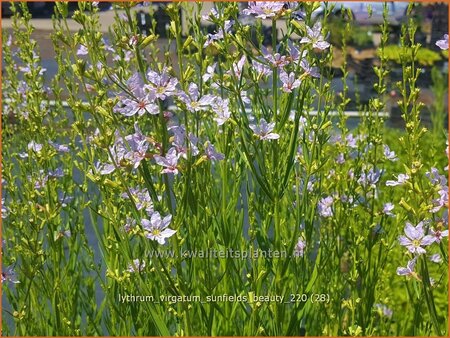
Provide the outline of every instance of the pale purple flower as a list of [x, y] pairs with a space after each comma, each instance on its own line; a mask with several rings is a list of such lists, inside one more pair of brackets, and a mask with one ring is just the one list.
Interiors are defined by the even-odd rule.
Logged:
[[163, 100], [170, 96], [176, 95], [178, 92], [177, 88], [178, 80], [175, 78], [170, 76], [166, 67], [165, 66], [160, 74], [154, 71], [149, 70], [147, 74], [147, 78], [150, 83], [149, 85], [145, 85], [144, 88], [150, 91], [154, 90], [156, 98]]
[[364, 187], [369, 187], [374, 188], [378, 182], [381, 176], [382, 172], [383, 171], [376, 168], [371, 168], [366, 172], [362, 172], [360, 178], [358, 179], [358, 183], [359, 183]]
[[129, 144], [125, 151], [124, 158], [130, 162], [134, 169], [137, 169], [141, 161], [146, 158], [146, 155], [149, 145], [147, 138], [141, 131], [136, 121], [134, 125], [135, 133], [130, 135], [125, 136], [125, 141]]
[[128, 266], [126, 271], [133, 273], [141, 272], [145, 269], [146, 265], [145, 261], [138, 259], [134, 259]]
[[386, 181], [386, 186], [395, 186], [402, 185], [408, 181], [409, 177], [409, 175], [405, 174], [399, 174], [396, 181], [392, 180], [390, 180]]
[[28, 143], [28, 150], [31, 150], [37, 153], [40, 153], [43, 147], [43, 145], [35, 142], [36, 141], [32, 141]]
[[[49, 177], [46, 173], [45, 175], [43, 170], [39, 170], [39, 175], [34, 183], [34, 188], [37, 189], [41, 189], [45, 187], [47, 182], [48, 182]], [[31, 177], [27, 177], [30, 179], [31, 181]]]
[[9, 267], [5, 267], [7, 268], [2, 272], [2, 280], [1, 278], [2, 283], [7, 282], [15, 284], [20, 283], [20, 282], [17, 278], [17, 276], [14, 270], [10, 265]]
[[210, 80], [213, 76], [215, 72], [215, 70], [217, 63], [212, 64], [214, 65], [208, 66], [207, 67], [206, 72], [202, 77], [203, 82], [205, 82], [205, 83]]
[[244, 54], [237, 63], [233, 63], [232, 68], [233, 69], [226, 72], [230, 75], [235, 76], [239, 78], [241, 77], [243, 71], [243, 67], [246, 61], [246, 58]]
[[159, 165], [163, 166], [165, 169], [162, 170], [161, 173], [172, 173], [176, 175], [178, 174], [178, 158], [179, 158], [174, 147], [173, 147], [168, 150], [168, 151], [165, 157], [158, 155], [154, 155], [155, 162]]
[[322, 28], [320, 21], [319, 21], [314, 24], [313, 28], [306, 26], [307, 34], [307, 36], [302, 38], [299, 43], [308, 43], [312, 44], [313, 48], [316, 48], [322, 50], [327, 49], [330, 45], [329, 43], [325, 41], [321, 32]]
[[62, 153], [66, 153], [70, 151], [69, 147], [67, 145], [63, 145], [56, 143], [55, 143], [50, 140], [50, 141], [47, 142], [58, 152]]
[[243, 13], [246, 15], [250, 15], [254, 14], [258, 18], [265, 19], [274, 17], [282, 11], [284, 6], [284, 2], [276, 1], [270, 1], [266, 2], [260, 1], [255, 1], [253, 2], [249, 2], [249, 6], [248, 9], [244, 9]]
[[433, 206], [430, 210], [431, 213], [436, 213], [443, 207], [448, 206], [448, 187], [446, 186], [443, 187], [438, 191], [439, 197], [435, 199], [432, 200], [432, 204]]
[[127, 216], [126, 221], [126, 222], [123, 227], [123, 230], [127, 233], [128, 233], [135, 227], [137, 222], [136, 221], [134, 218], [131, 218]]
[[258, 125], [251, 124], [249, 127], [260, 140], [273, 140], [277, 139], [281, 136], [280, 135], [276, 133], [272, 133], [273, 130], [275, 126], [274, 122], [270, 123], [266, 123], [268, 122], [263, 118], [262, 117]]
[[86, 46], [82, 45], [81, 44], [77, 51], [77, 55], [79, 56], [83, 56], [88, 54], [88, 48]]
[[217, 11], [215, 7], [212, 7], [209, 13], [202, 15], [202, 20], [207, 21], [213, 22], [212, 18], [213, 19], [217, 19], [219, 17], [219, 13]]
[[54, 232], [54, 240], [56, 241], [60, 239], [66, 237], [64, 238], [69, 238], [71, 237], [71, 233], [70, 229], [65, 230], [61, 229], [60, 229]]
[[413, 260], [408, 261], [407, 266], [405, 267], [398, 267], [397, 270], [397, 275], [402, 276], [412, 276], [416, 275], [415, 271], [414, 270], [416, 264], [417, 256], [412, 259]]
[[346, 143], [348, 147], [354, 149], [358, 147], [357, 144], [357, 139], [352, 135], [354, 134], [348, 134], [346, 137]]
[[407, 222], [404, 231], [406, 236], [399, 236], [398, 240], [399, 240], [400, 245], [405, 246], [411, 253], [422, 254], [426, 253], [426, 250], [421, 246], [426, 246], [430, 245], [435, 241], [434, 237], [429, 235], [425, 236], [425, 233], [423, 227], [423, 222], [420, 222], [415, 228], [411, 223]]
[[[129, 192], [136, 206], [137, 211], [138, 210], [142, 210], [143, 209], [148, 213], [152, 213], [153, 211], [153, 202], [147, 189], [145, 188], [131, 188], [130, 187]], [[128, 199], [129, 197], [128, 193], [125, 192], [121, 194], [121, 197], [124, 198]]]
[[[111, 173], [115, 170], [115, 166], [113, 164], [107, 163], [102, 163], [98, 161], [97, 160], [94, 164], [94, 171], [99, 174], [102, 175], [106, 175]], [[93, 173], [93, 171], [90, 172]]]
[[277, 53], [273, 54], [268, 51], [266, 47], [262, 46], [262, 49], [263, 57], [268, 61], [272, 68], [281, 68], [289, 64], [289, 59], [285, 56], [283, 56], [279, 53]]
[[63, 193], [60, 193], [58, 199], [59, 202], [63, 208], [67, 207], [69, 203], [71, 203], [74, 199], [74, 197], [73, 196], [69, 196]]
[[319, 201], [318, 208], [319, 215], [323, 217], [332, 217], [333, 215], [332, 204], [333, 206], [333, 198], [332, 196], [328, 196], [328, 197], [323, 198]]
[[437, 185], [441, 187], [447, 187], [447, 179], [444, 175], [440, 175], [438, 169], [433, 167], [430, 172], [426, 172], [425, 174], [426, 176], [433, 185]]
[[396, 215], [392, 213], [393, 208], [394, 210], [394, 205], [391, 203], [385, 203], [383, 207], [383, 211], [382, 211], [385, 215], [394, 217]]
[[375, 306], [378, 311], [380, 315], [385, 317], [390, 318], [392, 317], [393, 313], [392, 309], [388, 308], [386, 305], [382, 304], [375, 304]]
[[49, 178], [60, 178], [64, 176], [64, 172], [62, 167], [58, 167], [54, 170], [49, 170], [48, 175]]
[[174, 135], [172, 143], [179, 157], [183, 157], [183, 158], [187, 159], [187, 155], [188, 149], [187, 140], [189, 143], [189, 148], [193, 156], [199, 155], [199, 150], [197, 146], [198, 138], [190, 132], [188, 138], [186, 138], [186, 132], [184, 126], [180, 125], [181, 126], [173, 126], [167, 129], [172, 132]]
[[127, 87], [131, 92], [134, 97], [128, 98], [129, 97], [124, 98], [118, 102], [114, 108], [114, 111], [128, 117], [136, 115], [141, 116], [146, 113], [150, 114], [155, 115], [159, 114], [159, 108], [156, 103], [156, 97], [155, 90], [151, 89], [145, 92], [144, 89], [144, 83], [138, 72], [136, 73], [127, 81]]
[[336, 159], [335, 158], [336, 163], [340, 164], [344, 164], [345, 162], [345, 158], [343, 153], [339, 153]]
[[252, 60], [252, 64], [253, 68], [256, 72], [258, 77], [261, 78], [261, 77], [265, 77], [271, 74], [272, 72], [268, 66], [267, 66], [263, 63], [257, 60]]
[[226, 157], [221, 153], [217, 152], [214, 146], [208, 141], [207, 140], [206, 145], [205, 153], [208, 159], [212, 161], [219, 161], [224, 159]]
[[296, 79], [294, 72], [292, 72], [288, 75], [285, 71], [281, 71], [280, 74], [280, 80], [281, 80], [283, 84], [282, 89], [284, 92], [291, 93], [293, 89], [297, 88], [299, 87], [301, 83], [300, 79]]
[[432, 255], [431, 255], [429, 259], [430, 259], [430, 261], [434, 263], [438, 263], [438, 264], [442, 262], [442, 258], [440, 254], [434, 254]]
[[384, 145], [384, 155], [387, 160], [394, 162], [398, 160], [394, 151], [391, 151], [388, 145]]
[[1, 201], [1, 211], [2, 219], [3, 219], [7, 218], [9, 210], [8, 209], [5, 205], [5, 198], [2, 198]]
[[180, 100], [185, 103], [188, 110], [192, 112], [195, 112], [207, 110], [215, 100], [215, 97], [211, 95], [205, 95], [201, 97], [199, 92], [198, 87], [195, 83], [191, 83], [188, 89], [188, 93], [181, 92], [179, 95]]
[[168, 227], [172, 219], [172, 215], [168, 215], [162, 219], [158, 212], [154, 212], [151, 216], [151, 220], [143, 219], [140, 221], [145, 231], [145, 236], [152, 240], [158, 241], [159, 244], [165, 244], [165, 240], [170, 237], [174, 235], [176, 231], [169, 228]]
[[215, 41], [218, 41], [223, 39], [225, 34], [229, 33], [232, 26], [234, 22], [233, 20], [226, 20], [224, 23], [224, 27], [223, 29], [220, 27], [217, 33], [213, 34], [209, 34], [207, 35], [207, 39], [204, 44], [203, 48], [209, 47], [208, 46]]
[[448, 34], [445, 34], [442, 39], [437, 41], [436, 44], [441, 50], [448, 50], [449, 45], [448, 38]]
[[440, 243], [443, 237], [448, 237], [448, 230], [444, 230], [442, 232], [440, 229], [436, 229], [430, 228], [429, 231], [430, 235], [433, 237], [433, 241], [437, 243]]
[[296, 64], [300, 61], [304, 60], [305, 59], [307, 55], [307, 51], [305, 50], [304, 49], [301, 53], [298, 47], [291, 41], [293, 40], [288, 40], [288, 47], [289, 55], [288, 60], [293, 63]]
[[301, 237], [299, 237], [295, 247], [294, 250], [294, 257], [302, 257], [304, 256], [304, 252], [306, 247], [306, 241]]
[[229, 99], [222, 99], [219, 97], [212, 102], [211, 107], [212, 109], [216, 114], [218, 116], [214, 117], [214, 119], [219, 127], [222, 125], [230, 118], [231, 114], [230, 110], [229, 109], [229, 103], [230, 105]]
[[309, 62], [305, 59], [303, 59], [300, 61], [300, 65], [301, 67], [307, 75], [312, 76], [310, 77], [320, 78], [320, 75], [318, 67], [316, 67], [310, 66]]

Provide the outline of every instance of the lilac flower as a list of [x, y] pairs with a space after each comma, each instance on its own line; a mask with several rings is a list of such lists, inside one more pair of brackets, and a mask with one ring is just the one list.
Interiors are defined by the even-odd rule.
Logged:
[[448, 50], [449, 45], [448, 38], [448, 34], [445, 34], [443, 37], [443, 39], [437, 41], [436, 44], [441, 50]]
[[386, 186], [394, 186], [403, 185], [409, 179], [409, 175], [405, 174], [399, 174], [397, 178], [397, 181], [390, 180], [386, 181]]
[[259, 79], [260, 78], [265, 77], [271, 74], [271, 71], [269, 67], [268, 67], [263, 63], [257, 60], [252, 60], [252, 64], [253, 68], [256, 72]]
[[147, 78], [151, 85], [145, 85], [144, 88], [148, 90], [154, 90], [156, 98], [163, 100], [170, 96], [177, 95], [178, 91], [176, 87], [179, 81], [175, 78], [168, 75], [168, 70], [165, 66], [160, 74], [156, 72], [151, 70], [147, 72]]
[[187, 154], [188, 150], [187, 141], [189, 141], [189, 147], [192, 155], [195, 156], [199, 154], [199, 150], [197, 146], [198, 138], [190, 132], [187, 140], [186, 136], [186, 132], [184, 126], [180, 125], [181, 126], [173, 126], [167, 129], [174, 133], [172, 144], [175, 148], [177, 153], [178, 153], [178, 157], [182, 157], [187, 159]]
[[3, 219], [7, 218], [9, 210], [8, 209], [5, 205], [5, 198], [2, 198], [1, 201], [1, 214], [2, 219]]
[[251, 124], [249, 127], [260, 140], [274, 140], [279, 138], [280, 136], [277, 134], [272, 132], [275, 126], [275, 123], [267, 123], [265, 119], [263, 118], [262, 117], [258, 125]]
[[336, 163], [340, 164], [344, 164], [345, 162], [345, 158], [343, 153], [339, 153], [336, 159], [335, 158]]
[[281, 68], [289, 64], [289, 62], [286, 56], [282, 56], [280, 53], [277, 53], [273, 54], [268, 51], [266, 47], [262, 46], [262, 50], [263, 56], [269, 63], [272, 67], [273, 68]]
[[43, 147], [43, 145], [35, 142], [36, 141], [32, 141], [28, 143], [28, 150], [31, 150], [37, 153], [40, 153]]
[[408, 261], [407, 266], [405, 267], [398, 267], [397, 270], [397, 275], [404, 276], [416, 276], [416, 274], [414, 270], [416, 263], [417, 257], [414, 257], [412, 260]]
[[178, 96], [182, 102], [186, 104], [188, 110], [192, 112], [196, 112], [200, 111], [207, 110], [214, 101], [215, 97], [211, 95], [205, 95], [200, 98], [200, 95], [197, 84], [191, 83], [188, 89], [188, 94], [183, 92]]
[[174, 235], [176, 231], [169, 228], [168, 227], [172, 219], [172, 215], [168, 215], [162, 219], [158, 212], [154, 212], [151, 216], [151, 220], [143, 219], [140, 221], [145, 231], [145, 236], [150, 239], [158, 241], [159, 244], [165, 244], [166, 237], [167, 239]]
[[229, 99], [224, 100], [218, 97], [212, 102], [211, 106], [212, 110], [218, 115], [214, 119], [219, 127], [222, 125], [230, 118], [231, 114], [230, 110], [229, 109]]
[[67, 145], [63, 145], [55, 143], [50, 140], [47, 142], [58, 152], [62, 153], [66, 153], [70, 151], [69, 147]]
[[178, 158], [179, 158], [174, 147], [173, 147], [171, 148], [170, 148], [165, 157], [158, 155], [154, 155], [155, 162], [159, 165], [163, 166], [165, 169], [162, 170], [161, 173], [172, 173], [176, 175], [178, 174]]
[[429, 230], [430, 234], [433, 238], [433, 241], [437, 243], [440, 243], [443, 237], [448, 237], [448, 230], [445, 230], [441, 231], [440, 229], [436, 229], [430, 228]]
[[208, 141], [207, 140], [206, 145], [205, 153], [208, 159], [212, 161], [219, 161], [224, 159], [226, 157], [221, 153], [217, 152], [214, 146]]
[[293, 89], [297, 88], [300, 86], [301, 82], [299, 79], [295, 79], [295, 75], [292, 71], [289, 75], [284, 71], [280, 71], [280, 78], [283, 83], [282, 89], [284, 92], [291, 93]]
[[391, 212], [394, 208], [394, 205], [391, 203], [385, 203], [383, 207], [383, 211], [382, 211], [385, 215], [394, 217], [396, 215]]
[[127, 82], [127, 86], [133, 94], [133, 98], [125, 98], [118, 102], [114, 109], [114, 111], [128, 117], [136, 115], [141, 116], [146, 113], [146, 112], [150, 114], [155, 115], [159, 114], [159, 106], [155, 103], [156, 97], [155, 90], [151, 89], [145, 93], [143, 89], [144, 84], [139, 74], [135, 73]]
[[436, 263], [440, 263], [442, 262], [442, 258], [440, 254], [435, 254], [431, 255], [429, 259], [430, 259], [431, 262]]
[[80, 56], [88, 55], [88, 50], [86, 46], [82, 45], [81, 44], [77, 51], [77, 55]]
[[49, 178], [59, 178], [64, 176], [64, 172], [62, 167], [59, 167], [54, 170], [49, 170], [48, 175]]
[[304, 256], [304, 252], [306, 247], [306, 241], [301, 237], [299, 237], [295, 247], [294, 250], [294, 257], [302, 257]]
[[209, 47], [208, 46], [215, 41], [218, 41], [223, 39], [225, 34], [229, 33], [232, 26], [234, 22], [233, 20], [226, 20], [224, 23], [224, 27], [223, 29], [220, 27], [218, 32], [214, 34], [209, 34], [207, 35], [207, 39], [204, 44], [203, 48]]
[[208, 66], [207, 67], [206, 72], [202, 77], [203, 82], [207, 83], [206, 82], [213, 77], [217, 63], [212, 64], [214, 65]]
[[368, 187], [375, 188], [376, 185], [381, 177], [382, 171], [377, 168], [370, 168], [368, 172], [362, 172], [360, 178], [358, 179], [358, 183], [359, 183], [364, 187]]
[[307, 34], [307, 36], [302, 38], [299, 43], [311, 43], [313, 47], [322, 50], [327, 49], [330, 45], [328, 42], [324, 41], [323, 34], [322, 36], [321, 31], [322, 27], [320, 21], [319, 21], [314, 24], [314, 25], [312, 29], [310, 27], [306, 26]]
[[65, 230], [61, 229], [60, 229], [54, 232], [54, 240], [56, 241], [62, 238], [67, 237], [65, 238], [69, 238], [71, 237], [71, 233], [70, 229]]
[[128, 144], [128, 147], [124, 156], [124, 159], [130, 162], [134, 169], [137, 169], [141, 161], [146, 158], [146, 154], [149, 146], [146, 135], [143, 135], [136, 121], [134, 125], [135, 133], [130, 135], [125, 136], [125, 140]]
[[380, 316], [385, 316], [383, 317], [391, 318], [393, 314], [393, 313], [392, 309], [388, 308], [386, 305], [382, 304], [375, 304], [376, 309], [377, 309]]
[[426, 246], [430, 245], [435, 241], [434, 237], [429, 235], [425, 236], [423, 226], [423, 222], [421, 222], [415, 227], [407, 221], [404, 231], [406, 236], [399, 236], [398, 240], [399, 240], [400, 245], [405, 246], [411, 253], [422, 254], [426, 253], [426, 250], [421, 246]]
[[437, 185], [441, 187], [446, 187], [447, 185], [447, 179], [444, 175], [440, 175], [438, 169], [437, 169], [433, 167], [430, 172], [426, 172], [425, 174], [426, 176], [433, 185]]
[[443, 207], [448, 205], [448, 187], [446, 186], [443, 187], [438, 191], [439, 197], [435, 199], [432, 200], [432, 206], [433, 206], [430, 210], [431, 213], [436, 213]]
[[210, 12], [204, 15], [202, 15], [202, 20], [207, 21], [209, 21], [214, 22], [210, 19], [217, 19], [219, 17], [219, 13], [217, 11], [215, 7], [211, 8]]
[[226, 73], [232, 76], [236, 76], [236, 77], [240, 78], [242, 74], [244, 63], [245, 65], [246, 58], [244, 54], [237, 63], [233, 63], [232, 68], [232, 70], [230, 70]]
[[141, 272], [145, 269], [146, 265], [145, 261], [141, 261], [140, 259], [134, 259], [128, 266], [126, 271], [133, 273]]
[[346, 138], [346, 142], [348, 147], [353, 149], [357, 148], [357, 139], [352, 135], [354, 134], [348, 134]]
[[300, 62], [300, 65], [306, 74], [312, 77], [319, 78], [320, 78], [320, 76], [319, 69], [316, 67], [312, 67], [306, 59], [302, 59]]
[[74, 198], [73, 196], [69, 196], [63, 193], [60, 193], [58, 199], [58, 200], [61, 205], [61, 207], [65, 208], [70, 203], [74, 200]]
[[[129, 190], [131, 197], [132, 197], [138, 211], [143, 209], [148, 213], [152, 213], [153, 211], [153, 202], [147, 189], [145, 188], [130, 188]], [[129, 196], [126, 192], [121, 194], [121, 197], [124, 198], [128, 199], [130, 197]]]
[[127, 233], [129, 233], [136, 225], [136, 220], [127, 216], [125, 225], [123, 226], [123, 230]]
[[265, 19], [274, 17], [282, 11], [284, 6], [284, 2], [276, 1], [270, 1], [266, 2], [258, 1], [250, 2], [249, 1], [249, 5], [248, 9], [244, 9], [243, 13], [246, 15], [250, 15], [254, 14], [258, 18]]
[[[99, 174], [102, 175], [106, 175], [111, 173], [115, 170], [115, 166], [113, 164], [107, 163], [101, 163], [98, 161], [97, 160], [94, 164], [94, 171]], [[93, 171], [90, 172], [93, 173]]]
[[333, 206], [333, 198], [332, 196], [328, 196], [328, 197], [323, 198], [319, 201], [318, 208], [319, 215], [323, 217], [332, 217], [333, 215], [332, 204]]
[[384, 155], [387, 160], [394, 162], [398, 160], [398, 158], [396, 156], [395, 152], [390, 150], [389, 146], [385, 145], [384, 146]]
[[288, 40], [288, 50], [289, 54], [288, 61], [289, 61], [296, 64], [300, 61], [306, 58], [307, 54], [307, 51], [305, 50], [304, 49], [301, 53], [298, 47], [291, 41], [293, 40]]
[[[49, 176], [45, 174], [44, 176], [44, 170], [40, 170], [39, 173], [39, 175], [34, 183], [34, 187], [36, 190], [41, 189], [45, 187], [47, 182], [48, 182]], [[30, 179], [31, 179], [31, 177], [27, 177]]]
[[7, 267], [6, 267], [5, 271], [2, 272], [2, 280], [1, 278], [2, 283], [7, 282], [15, 284], [20, 283], [20, 281], [18, 281], [17, 276], [14, 270], [11, 266]]

